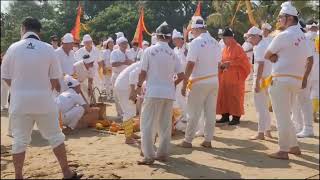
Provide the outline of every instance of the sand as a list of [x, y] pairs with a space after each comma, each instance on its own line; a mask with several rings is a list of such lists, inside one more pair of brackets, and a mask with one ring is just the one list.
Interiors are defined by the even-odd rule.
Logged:
[[[267, 157], [267, 153], [270, 153], [278, 149], [277, 139], [273, 139], [254, 141], [248, 140], [249, 137], [256, 134], [257, 126], [257, 121], [251, 92], [246, 92], [245, 107], [246, 113], [239, 126], [234, 126], [230, 127], [226, 125], [215, 129], [215, 135], [213, 143], [214, 149], [208, 149], [200, 147], [203, 138], [199, 137], [194, 140], [192, 149], [183, 149], [176, 145], [183, 140], [183, 133], [178, 133], [172, 138], [171, 155], [168, 162], [162, 163], [156, 161], [154, 165], [148, 166], [137, 166], [136, 161], [140, 159], [138, 147], [127, 145], [123, 143], [124, 135], [120, 134], [114, 135], [97, 133], [92, 129], [84, 129], [67, 136], [66, 140], [68, 160], [73, 168], [84, 173], [84, 178], [103, 178], [107, 179], [136, 178], [170, 179], [174, 178], [193, 179], [200, 179], [227, 178], [231, 179], [248, 178], [258, 178], [303, 179], [308, 178], [315, 179], [319, 179], [319, 124], [314, 122], [314, 128], [316, 136], [312, 138], [299, 139], [299, 143], [301, 147], [303, 155], [298, 157], [290, 154], [290, 160], [281, 160], [271, 159]], [[59, 166], [50, 148], [47, 141], [42, 138], [36, 127], [32, 134], [32, 141], [27, 151], [26, 159], [24, 169], [24, 178], [62, 178]], [[14, 170], [10, 153], [12, 139], [6, 136], [8, 123], [7, 114], [1, 114], [1, 179], [7, 179], [14, 178]], [[113, 103], [107, 110], [108, 116], [115, 116], [115, 109]], [[273, 123], [272, 136], [277, 137], [275, 125], [275, 120], [273, 115], [272, 125]]]

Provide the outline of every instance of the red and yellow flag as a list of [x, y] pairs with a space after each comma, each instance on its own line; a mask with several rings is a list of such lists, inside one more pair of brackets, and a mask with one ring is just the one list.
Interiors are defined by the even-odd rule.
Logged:
[[81, 24], [80, 20], [82, 13], [82, 8], [80, 4], [80, 1], [77, 9], [77, 14], [75, 24], [72, 30], [71, 29], [71, 34], [73, 35], [75, 42], [80, 42], [80, 34]]
[[195, 12], [193, 16], [201, 16], [201, 2], [199, 1], [197, 5], [196, 11]]
[[144, 21], [144, 10], [142, 6], [140, 9], [140, 15], [136, 30], [133, 40], [134, 42], [138, 42], [139, 44], [140, 49], [142, 47], [143, 37], [143, 32], [145, 32], [149, 35], [151, 36], [151, 33], [148, 32], [145, 26]]

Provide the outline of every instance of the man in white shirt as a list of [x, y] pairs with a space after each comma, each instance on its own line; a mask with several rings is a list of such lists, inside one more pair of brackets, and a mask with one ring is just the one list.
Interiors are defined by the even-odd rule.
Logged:
[[[73, 49], [73, 37], [71, 33], [68, 33], [64, 35], [62, 39], [62, 46], [55, 50], [57, 57], [60, 63], [63, 74], [64, 75], [68, 75], [72, 76], [74, 72], [73, 71], [73, 65], [75, 62], [74, 53], [72, 49]], [[65, 91], [68, 87], [67, 86], [64, 82], [63, 77], [60, 79], [61, 91], [61, 92]]]
[[137, 101], [136, 85], [138, 81], [139, 74], [141, 70], [140, 65], [141, 67], [140, 62], [135, 62], [123, 70], [119, 75], [116, 80], [115, 84], [114, 91], [116, 95], [119, 99], [119, 103], [123, 112], [123, 123], [125, 138], [126, 138], [125, 143], [127, 144], [131, 144], [135, 143], [135, 139], [141, 138], [135, 134], [133, 133], [134, 121], [133, 119], [136, 115], [136, 99]]
[[101, 53], [101, 58], [103, 62], [103, 70], [104, 80], [104, 85], [103, 85], [105, 89], [109, 99], [111, 99], [112, 95], [112, 85], [111, 81], [112, 69], [110, 60], [111, 52], [113, 51], [114, 43], [113, 39], [110, 37], [105, 41], [103, 43], [103, 48], [104, 48]]
[[[141, 72], [139, 76], [138, 89], [137, 87], [138, 94], [141, 94], [142, 83], [146, 80], [146, 93], [142, 109], [141, 120], [140, 124], [142, 137], [141, 148], [144, 156], [143, 160], [137, 162], [140, 165], [148, 165], [153, 163], [155, 159], [162, 161], [166, 161], [169, 155], [169, 149], [171, 137], [172, 119], [172, 107], [175, 96], [175, 86], [185, 77], [178, 58], [168, 44], [171, 39], [171, 34], [172, 30], [166, 22], [163, 22], [156, 30], [156, 32], [158, 43], [145, 50], [141, 64]], [[156, 154], [153, 146], [156, 133], [159, 135], [159, 147]], [[176, 74], [177, 76], [176, 80], [173, 79]]]
[[[103, 84], [102, 81], [99, 76], [99, 72], [98, 70], [103, 67], [103, 62], [101, 58], [100, 60], [100, 50], [95, 47], [94, 47], [92, 38], [91, 37], [89, 34], [87, 34], [83, 36], [83, 41], [84, 47], [80, 48], [79, 50], [75, 52], [75, 57], [76, 61], [81, 61], [84, 55], [89, 55], [91, 60], [92, 58], [94, 62], [93, 72], [94, 72], [93, 82], [94, 86], [100, 88], [98, 89], [102, 89]], [[90, 92], [93, 90], [91, 89], [88, 91]], [[90, 86], [89, 87], [90, 89]]]
[[137, 57], [138, 58], [139, 51], [140, 52], [143, 50], [139, 47], [139, 43], [138, 42], [134, 42], [133, 40], [132, 45], [132, 49], [131, 47], [127, 53], [129, 57], [128, 58], [133, 60], [134, 62], [138, 61]]
[[263, 141], [265, 136], [272, 138], [270, 131], [271, 129], [271, 118], [270, 114], [268, 110], [268, 99], [269, 101], [268, 95], [267, 88], [261, 88], [261, 82], [268, 77], [271, 73], [272, 63], [268, 60], [264, 59], [264, 55], [267, 48], [270, 43], [270, 41], [263, 39], [262, 35], [262, 31], [258, 28], [254, 26], [248, 30], [247, 35], [248, 33], [248, 42], [254, 46], [253, 51], [255, 59], [253, 75], [253, 83], [254, 101], [258, 119], [259, 119], [258, 124], [258, 134], [249, 139], [254, 140], [258, 139]]
[[91, 112], [98, 114], [99, 109], [94, 108], [90, 108], [88, 104], [86, 102], [81, 94], [80, 82], [68, 75], [67, 74], [64, 78], [65, 83], [68, 87], [68, 89], [60, 94], [55, 100], [58, 107], [59, 111], [61, 114], [62, 125], [67, 127], [63, 129], [63, 132], [67, 132], [75, 129], [88, 127], [88, 124], [92, 123], [93, 122], [91, 121], [96, 122], [97, 119], [93, 119], [89, 117]]
[[[1, 111], [7, 111], [8, 109], [8, 104], [9, 88], [7, 84], [6, 84], [4, 80], [1, 79]], [[3, 57], [5, 53], [1, 53], [1, 63], [2, 65]]]
[[54, 49], [60, 48], [59, 47], [59, 39], [57, 35], [53, 35], [49, 38], [51, 39], [51, 44]]
[[[111, 64], [112, 68], [112, 75], [111, 79], [112, 85], [114, 88], [114, 84], [119, 74], [128, 66], [134, 62], [134, 61], [129, 59], [127, 53], [128, 42], [126, 38], [124, 37], [119, 37], [116, 42], [119, 47], [118, 49], [112, 51], [110, 59]], [[118, 115], [119, 116], [121, 116], [122, 112], [121, 108], [119, 104], [119, 101], [117, 96], [115, 96], [115, 100], [116, 108]]]
[[11, 45], [7, 51], [1, 69], [1, 78], [10, 86], [11, 96], [11, 105], [9, 111], [9, 117], [12, 127], [13, 143], [12, 150], [13, 162], [15, 169], [15, 179], [23, 179], [23, 175], [22, 170], [25, 158], [25, 152], [27, 147], [31, 140], [31, 134], [35, 121], [42, 135], [42, 136], [48, 140], [59, 162], [64, 178], [76, 178], [77, 174], [69, 169], [64, 142], [64, 136], [59, 126], [58, 120], [58, 112], [52, 96], [52, 89], [60, 90], [59, 79], [62, 75], [61, 68], [51, 45], [40, 41], [38, 34], [40, 33], [41, 25], [39, 21], [34, 18], [28, 17], [22, 22], [21, 31], [22, 36], [21, 40]]
[[74, 76], [81, 84], [81, 93], [85, 99], [87, 103], [90, 102], [90, 98], [93, 92], [92, 91], [93, 87], [94, 67], [94, 61], [92, 57], [91, 59], [89, 54], [83, 56], [82, 60], [77, 62], [73, 65], [74, 69]]
[[244, 35], [245, 42], [242, 44], [242, 47], [246, 54], [250, 63], [254, 64], [253, 61], [253, 48], [252, 44], [247, 41], [248, 35], [246, 32]]
[[277, 121], [278, 135], [279, 139], [278, 143], [280, 147], [278, 151], [269, 155], [271, 158], [284, 159], [289, 159], [288, 153], [298, 155], [302, 154], [298, 144], [294, 126], [290, 116], [293, 102], [298, 92], [302, 89], [306, 89], [308, 79], [312, 66], [313, 60], [311, 51], [307, 44], [306, 37], [297, 24], [298, 22], [298, 12], [295, 7], [292, 6], [290, 2], [286, 2], [281, 5], [282, 8], [279, 14], [278, 19], [279, 24], [284, 30], [273, 39], [266, 52], [265, 59], [269, 59], [273, 63], [272, 68], [272, 77], [271, 86], [269, 89], [274, 113]]
[[221, 59], [221, 49], [218, 42], [207, 32], [205, 22], [200, 16], [192, 17], [191, 31], [195, 38], [190, 44], [187, 59], [187, 65], [185, 71], [185, 78], [183, 82], [182, 95], [186, 96], [187, 84], [189, 90], [187, 98], [187, 114], [188, 122], [184, 140], [181, 144], [182, 147], [188, 148], [192, 148], [192, 141], [195, 135], [197, 126], [202, 112], [204, 110], [205, 124], [204, 134], [205, 138], [201, 146], [211, 148], [211, 142], [213, 138], [216, 115], [216, 107], [218, 88], [218, 64]]

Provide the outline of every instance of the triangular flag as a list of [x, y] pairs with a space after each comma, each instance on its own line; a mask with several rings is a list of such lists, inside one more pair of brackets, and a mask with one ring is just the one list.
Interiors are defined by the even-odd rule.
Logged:
[[73, 35], [75, 42], [80, 42], [80, 34], [81, 24], [80, 20], [82, 12], [82, 7], [81, 9], [80, 1], [77, 9], [77, 14], [75, 24], [72, 30], [71, 29], [71, 34]]

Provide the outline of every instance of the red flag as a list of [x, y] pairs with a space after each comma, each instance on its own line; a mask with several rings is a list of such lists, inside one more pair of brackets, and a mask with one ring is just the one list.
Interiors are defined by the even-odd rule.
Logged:
[[82, 7], [81, 9], [80, 1], [77, 9], [77, 14], [75, 24], [72, 30], [71, 29], [71, 34], [73, 35], [75, 42], [80, 42], [80, 33], [81, 25], [80, 20], [82, 12]]
[[143, 35], [144, 30], [145, 32], [144, 19], [144, 11], [142, 7], [140, 10], [140, 15], [136, 30], [133, 40], [133, 42], [138, 42], [139, 44], [140, 49], [142, 47]]
[[199, 1], [195, 12], [194, 15], [195, 16], [201, 16], [201, 2]]

